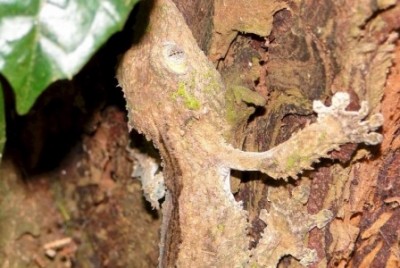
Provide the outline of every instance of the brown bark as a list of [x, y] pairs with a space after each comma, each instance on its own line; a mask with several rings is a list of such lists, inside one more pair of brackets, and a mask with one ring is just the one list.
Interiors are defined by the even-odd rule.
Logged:
[[[400, 3], [395, 1], [285, 1], [286, 7], [274, 13], [273, 28], [265, 42], [251, 35], [235, 33], [235, 41], [227, 40], [230, 50], [219, 53], [225, 57], [219, 65], [222, 72], [234, 64], [240, 66], [244, 84], [250, 85], [269, 98], [265, 113], [251, 122], [246, 131], [235, 135], [246, 138], [245, 148], [264, 150], [287, 139], [308, 121], [310, 109], [303, 105], [305, 99], [318, 99], [333, 91], [344, 90], [351, 92], [354, 99], [352, 103], [353, 108], [357, 108], [359, 99], [368, 99], [376, 111], [381, 110], [385, 118], [383, 129], [384, 139], [382, 145], [367, 151], [362, 148], [355, 154], [355, 146], [343, 146], [340, 151], [331, 153], [336, 162], [326, 161], [316, 166], [316, 171], [306, 174], [311, 180], [311, 195], [307, 206], [310, 213], [315, 212], [328, 205], [335, 213], [336, 217], [325, 231], [315, 229], [309, 235], [309, 246], [317, 250], [320, 262], [332, 267], [399, 267], [398, 251], [399, 231], [399, 186], [396, 182], [400, 176], [399, 163], [399, 89], [400, 47], [394, 32], [400, 28]], [[252, 225], [251, 234], [257, 242], [264, 226], [257, 217], [260, 209], [268, 207], [267, 190], [269, 183], [253, 179], [259, 177], [252, 175], [246, 181], [241, 183], [236, 197], [243, 201], [250, 214]], [[232, 12], [238, 3], [231, 3], [232, 8], [218, 10], [217, 2], [214, 13], [224, 19], [214, 21], [214, 28], [238, 31], [234, 25], [219, 25], [236, 16]], [[259, 75], [257, 79], [250, 78], [246, 63], [251, 62], [255, 54], [260, 60]], [[285, 258], [281, 264], [290, 266], [293, 261]], [[289, 183], [285, 188], [292, 188]]]
[[[234, 145], [249, 151], [264, 151], [289, 139], [291, 135], [315, 120], [310, 105], [314, 99], [327, 99], [336, 91], [348, 91], [353, 98], [349, 109], [358, 110], [360, 100], [368, 100], [373, 112], [381, 111], [385, 119], [382, 131], [384, 138], [382, 145], [371, 147], [348, 144], [331, 153], [330, 159], [314, 165], [315, 170], [304, 173], [299, 180], [275, 181], [259, 173], [235, 173], [230, 185], [237, 201], [243, 201], [251, 226], [248, 232], [253, 240], [248, 247], [255, 249], [267, 224], [259, 216], [262, 209], [271, 211], [272, 201], [282, 199], [284, 205], [314, 215], [325, 208], [331, 210], [335, 217], [324, 229], [312, 229], [305, 242], [309, 248], [316, 250], [318, 259], [311, 267], [399, 267], [400, 215], [400, 130], [400, 45], [395, 34], [400, 28], [400, 1], [334, 0], [314, 1], [310, 0], [264, 1], [234, 0], [216, 1], [206, 0], [192, 1], [174, 0], [185, 18], [201, 48], [208, 52], [227, 84], [238, 84], [251, 88], [268, 100], [267, 105], [258, 109], [246, 124], [242, 124], [232, 133]], [[126, 150], [129, 142], [122, 112], [108, 108], [102, 114], [98, 111], [94, 129], [84, 136], [84, 150], [74, 150], [72, 159], [67, 159], [56, 171], [22, 179], [15, 164], [6, 159], [0, 168], [0, 264], [12, 267], [59, 267], [65, 258], [81, 267], [155, 267], [157, 262], [160, 220], [156, 213], [149, 213], [144, 204], [139, 182], [130, 180], [132, 161]], [[167, 252], [160, 258], [166, 267], [176, 259], [181, 245], [178, 214], [165, 206], [163, 217], [169, 218], [170, 225], [163, 228], [173, 230], [161, 243], [176, 251]], [[57, 241], [68, 236], [73, 240], [59, 250], [55, 260], [46, 258], [43, 246], [48, 242]], [[305, 206], [292, 198], [300, 187], [310, 187], [310, 196]], [[46, 145], [45, 137], [31, 136], [26, 132], [28, 146], [38, 147]], [[279, 267], [299, 267], [300, 263], [292, 257], [288, 256], [281, 259]], [[32, 149], [25, 155], [31, 165], [35, 165], [40, 157], [40, 150]], [[177, 157], [172, 153], [165, 159], [166, 165], [173, 166]], [[182, 171], [167, 170], [165, 176], [174, 177]], [[170, 203], [174, 207], [180, 206], [177, 198]], [[191, 211], [195, 218], [201, 218], [198, 211]], [[179, 189], [179, 180], [169, 187]], [[197, 151], [187, 153], [187, 159]], [[214, 246], [211, 242], [208, 249], [212, 251]]]

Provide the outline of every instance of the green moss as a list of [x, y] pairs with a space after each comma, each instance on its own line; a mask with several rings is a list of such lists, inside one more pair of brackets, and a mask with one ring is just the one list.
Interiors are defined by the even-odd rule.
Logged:
[[259, 64], [260, 58], [259, 58], [255, 56], [254, 55], [251, 59], [252, 65], [255, 66]]
[[67, 208], [64, 204], [63, 202], [57, 201], [56, 200], [56, 205], [59, 211], [63, 218], [64, 222], [70, 221], [71, 219], [70, 214], [68, 212]]
[[318, 143], [320, 144], [324, 143], [327, 139], [327, 133], [325, 132], [321, 132], [323, 133], [319, 133]]
[[295, 165], [296, 164], [298, 159], [298, 155], [292, 155], [288, 157], [286, 163], [286, 168], [288, 169], [292, 169]]
[[[243, 87], [242, 75], [242, 71], [237, 68], [234, 68], [225, 73], [224, 78], [227, 88], [225, 96], [225, 109], [226, 119], [231, 126], [236, 127], [240, 126], [247, 122], [248, 118], [255, 110], [254, 106], [264, 106], [266, 101], [263, 97], [256, 92], [244, 86]], [[258, 59], [254, 57], [253, 61], [258, 63]], [[210, 85], [214, 84], [210, 78]]]
[[240, 117], [241, 118], [248, 115], [246, 114], [241, 116], [241, 112], [239, 107], [238, 106], [235, 101], [235, 98], [233, 92], [234, 91], [228, 90], [225, 97], [226, 97], [225, 107], [226, 111], [226, 118], [228, 122], [232, 125], [236, 125], [237, 122], [240, 121]]
[[179, 98], [181, 98], [182, 99], [185, 106], [187, 108], [191, 110], [199, 110], [201, 106], [200, 101], [197, 99], [186, 90], [186, 86], [185, 83], [181, 82], [179, 82], [177, 91], [174, 92], [172, 96], [175, 100]]
[[265, 106], [265, 100], [262, 96], [255, 92], [245, 87], [241, 86], [233, 86], [229, 88], [226, 94], [226, 118], [229, 123], [234, 126], [239, 125], [247, 120], [250, 115], [255, 111], [254, 107], [248, 105], [261, 106]]
[[287, 170], [291, 170], [296, 167], [301, 165], [302, 162], [308, 163], [309, 161], [307, 157], [301, 156], [302, 155], [295, 153], [297, 154], [293, 154], [287, 157], [286, 164], [286, 168]]
[[210, 70], [205, 74], [204, 79], [204, 81], [208, 81], [204, 87], [204, 92], [210, 93], [208, 92], [213, 92], [216, 90], [220, 90], [221, 86], [219, 81], [217, 81], [217, 80], [214, 73]]
[[264, 98], [259, 94], [257, 92], [253, 91], [246, 87], [240, 86], [233, 86], [232, 89], [235, 97], [235, 101], [239, 104], [241, 102], [246, 102], [244, 103], [252, 104], [258, 106], [264, 106], [266, 102]]
[[217, 230], [222, 233], [222, 231], [223, 233], [225, 229], [225, 225], [221, 224], [218, 224], [217, 226]]

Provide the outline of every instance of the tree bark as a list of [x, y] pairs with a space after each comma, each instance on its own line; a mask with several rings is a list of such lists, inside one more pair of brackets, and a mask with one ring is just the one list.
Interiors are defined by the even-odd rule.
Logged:
[[[286, 140], [295, 132], [313, 120], [311, 109], [307, 104], [314, 99], [323, 99], [337, 91], [351, 92], [352, 100], [350, 109], [357, 109], [360, 100], [368, 100], [373, 111], [381, 111], [386, 119], [382, 129], [384, 139], [381, 145], [373, 148], [350, 145], [342, 146], [341, 150], [330, 154], [335, 161], [325, 161], [315, 166], [315, 171], [307, 172], [299, 181], [288, 183], [279, 183], [279, 190], [284, 197], [295, 186], [307, 184], [312, 188], [306, 209], [310, 213], [315, 213], [323, 208], [330, 208], [336, 217], [324, 230], [313, 229], [309, 234], [308, 245], [317, 251], [319, 261], [312, 266], [345, 267], [399, 267], [398, 247], [399, 235], [397, 231], [400, 221], [399, 198], [400, 186], [397, 182], [400, 175], [399, 164], [399, 87], [400, 50], [396, 32], [400, 27], [400, 1], [357, 1], [269, 1], [265, 3], [257, 1], [216, 1], [214, 8], [213, 29], [209, 51], [211, 58], [225, 77], [239, 68], [242, 83], [250, 86], [269, 100], [263, 111], [258, 111], [245, 130], [235, 133], [239, 145], [248, 150], [264, 151]], [[249, 212], [252, 227], [250, 233], [254, 239], [251, 246], [255, 246], [266, 224], [258, 218], [260, 210], [269, 207], [268, 188], [277, 184], [257, 174], [239, 174], [242, 180], [236, 183], [236, 199], [244, 201], [244, 206]], [[240, 5], [249, 6], [256, 10], [274, 12], [270, 25], [266, 20], [262, 26], [269, 33], [260, 37], [258, 32], [246, 32], [246, 27], [240, 24], [246, 16], [255, 16], [255, 12], [246, 15], [246, 8]], [[286, 257], [280, 262], [285, 266], [295, 266], [296, 260]], [[195, 36], [200, 36], [199, 29], [192, 27]], [[256, 64], [257, 68], [248, 68], [249, 63]]]
[[[22, 178], [17, 166], [7, 158], [0, 168], [0, 263], [6, 267], [58, 266], [74, 262], [80, 267], [153, 267], [157, 264], [158, 244], [161, 245], [160, 267], [173, 267], [183, 249], [188, 260], [206, 239], [209, 246], [200, 252], [213, 256], [218, 251], [218, 267], [228, 267], [229, 261], [242, 257], [264, 243], [266, 231], [276, 231], [282, 242], [267, 254], [278, 252], [279, 267], [299, 267], [307, 262], [291, 253], [296, 247], [305, 249], [303, 253], [316, 252], [316, 257], [309, 267], [399, 267], [400, 208], [400, 45], [397, 34], [400, 28], [400, 2], [392, 0], [323, 1], [301, 0], [196, 0], [192, 1], [174, 0], [197, 42], [221, 75], [226, 85], [247, 87], [263, 97], [266, 104], [261, 107], [247, 106], [235, 118], [239, 123], [227, 133], [233, 146], [246, 151], [266, 151], [286, 141], [295, 133], [317, 120], [311, 106], [312, 100], [323, 99], [328, 105], [334, 92], [345, 91], [352, 95], [349, 110], [359, 111], [361, 101], [368, 101], [372, 115], [380, 111], [384, 117], [382, 144], [375, 146], [347, 144], [329, 154], [329, 158], [313, 165], [314, 170], [304, 172], [299, 179], [275, 180], [258, 172], [232, 172], [230, 180], [231, 191], [236, 202], [243, 202], [244, 213], [221, 209], [217, 183], [209, 179], [217, 175], [210, 169], [196, 175], [193, 184], [182, 186], [182, 176], [193, 177], [191, 165], [214, 167], [209, 161], [192, 162], [191, 158], [204, 151], [192, 146], [181, 155], [163, 151], [166, 168], [164, 176], [171, 193], [164, 201], [162, 218], [168, 223], [160, 227], [160, 218], [156, 212], [149, 213], [149, 205], [143, 198], [140, 182], [131, 179], [132, 164], [136, 164], [127, 151], [130, 142], [123, 112], [113, 109], [96, 108], [95, 117], [83, 136], [82, 148], [74, 149], [71, 155], [56, 171]], [[24, 132], [28, 162], [34, 166], [43, 150], [33, 148], [46, 144], [45, 127], [61, 120], [51, 113], [49, 124], [38, 120], [43, 132], [37, 132], [34, 116], [24, 118], [32, 126]], [[333, 215], [331, 222], [308, 231], [303, 225], [310, 218], [324, 215], [328, 209]], [[240, 219], [227, 225], [215, 223], [211, 235], [203, 231], [202, 223], [219, 220], [217, 213], [227, 217], [234, 214]], [[71, 237], [70, 242], [59, 248], [55, 259], [46, 258], [45, 244]], [[188, 95], [178, 91], [172, 96], [194, 109], [199, 105]], [[215, 241], [209, 237], [229, 232], [230, 236], [220, 253]], [[85, 101], [100, 93], [104, 83], [100, 79]], [[87, 81], [79, 84], [61, 84], [64, 90], [73, 95], [68, 87], [87, 88]], [[144, 65], [131, 64], [140, 70], [145, 86], [155, 81], [146, 80]], [[182, 218], [189, 219], [185, 226], [192, 226], [190, 235], [182, 233]], [[291, 229], [284, 229], [291, 220], [304, 235], [299, 236]], [[148, 123], [151, 107], [138, 116]], [[37, 112], [42, 118], [49, 114], [40, 104]], [[143, 142], [135, 135], [135, 147], [143, 149]], [[81, 93], [75, 93], [70, 102], [82, 99]], [[195, 117], [189, 117], [182, 125], [192, 125]], [[158, 99], [162, 93], [150, 94], [148, 99]], [[238, 231], [240, 225], [248, 226], [246, 233]], [[229, 243], [245, 238], [247, 244]], [[181, 242], [185, 235], [197, 240]], [[97, 72], [82, 76], [104, 77]], [[181, 189], [186, 199], [178, 199]], [[150, 13], [137, 13], [144, 19]], [[191, 198], [189, 191], [196, 192], [196, 198]], [[167, 26], [164, 32], [177, 30]], [[161, 135], [165, 144], [172, 142]], [[179, 206], [186, 215], [179, 215]], [[249, 223], [242, 220], [245, 213]], [[213, 127], [218, 131], [222, 124]], [[206, 195], [217, 198], [204, 199]], [[159, 229], [164, 238], [159, 239]], [[196, 137], [203, 138], [201, 131]], [[255, 110], [248, 121], [247, 116]], [[184, 163], [185, 168], [175, 163]], [[193, 62], [199, 66], [204, 62]]]

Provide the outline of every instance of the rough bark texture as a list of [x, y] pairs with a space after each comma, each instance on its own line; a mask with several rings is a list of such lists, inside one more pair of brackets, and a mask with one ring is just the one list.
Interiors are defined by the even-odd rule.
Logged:
[[[394, 81], [398, 78], [399, 63], [396, 57], [388, 79], [389, 67], [392, 63], [394, 34], [399, 28], [399, 3], [395, 1], [382, 2], [356, 1], [288, 1], [289, 8], [275, 13], [272, 32], [268, 39], [268, 50], [262, 58], [268, 58], [265, 65], [267, 70], [266, 83], [270, 99], [266, 108], [266, 113], [251, 123], [246, 148], [264, 150], [285, 140], [307, 121], [308, 108], [303, 103], [303, 98], [321, 98], [326, 92], [346, 89], [350, 92], [354, 91], [353, 109], [357, 107], [357, 99], [369, 99], [375, 109], [381, 109], [386, 121], [383, 126], [384, 140], [381, 146], [373, 150], [369, 160], [365, 160], [366, 151], [361, 151], [354, 155], [354, 146], [341, 147], [340, 153], [331, 154], [342, 163], [326, 162], [316, 166], [317, 170], [308, 174], [312, 181], [304, 177], [300, 183], [311, 183], [311, 191], [307, 209], [310, 213], [319, 211], [323, 207], [331, 207], [337, 217], [329, 225], [327, 233], [316, 229], [311, 231], [308, 241], [309, 247], [317, 250], [320, 260], [318, 265], [328, 265], [328, 267], [398, 267], [399, 263], [398, 250], [399, 232], [384, 233], [387, 229], [397, 230], [399, 212], [397, 199], [399, 188], [396, 181], [400, 174], [396, 162], [399, 121], [397, 115], [399, 111], [399, 93]], [[268, 198], [266, 194], [268, 185], [258, 180], [252, 180], [241, 185], [238, 196], [244, 203], [249, 212], [253, 228], [251, 233], [257, 241], [262, 230], [257, 215], [260, 208], [268, 207]], [[281, 265], [291, 266], [295, 265], [293, 259], [284, 258]], [[362, 235], [363, 230], [373, 229], [373, 235]], [[385, 190], [380, 190], [384, 180], [389, 186]], [[282, 195], [286, 194], [287, 189], [282, 189]]]
[[[252, 21], [252, 27], [246, 28], [242, 21], [244, 17], [230, 14], [237, 2], [217, 1], [215, 6], [214, 29], [226, 29], [227, 34], [211, 40], [210, 51], [216, 48], [223, 50], [211, 57], [216, 63], [227, 85], [250, 86], [270, 101], [261, 113], [251, 121], [246, 132], [241, 132], [246, 116], [234, 116], [241, 128], [229, 121], [229, 98], [223, 98], [221, 94], [230, 95], [203, 57], [195, 51], [191, 35], [187, 35], [184, 23], [169, 2], [159, 0], [152, 8], [149, 27], [153, 31], [144, 35], [125, 56], [119, 70], [118, 78], [125, 92], [131, 127], [137, 128], [156, 144], [164, 160], [166, 185], [169, 192], [164, 205], [161, 257], [161, 266], [233, 267], [250, 265], [275, 266], [280, 260], [283, 265], [335, 266], [358, 261], [353, 254], [356, 241], [363, 238], [359, 224], [365, 215], [366, 178], [360, 183], [357, 170], [361, 165], [372, 166], [368, 157], [378, 157], [379, 152], [365, 147], [357, 150], [355, 145], [345, 145], [340, 152], [333, 152], [329, 157], [343, 163], [329, 162], [318, 164], [316, 172], [308, 172], [297, 182], [271, 182], [267, 176], [264, 181], [251, 179], [235, 185], [236, 199], [244, 202], [245, 213], [229, 196], [226, 186], [226, 168], [264, 171], [272, 177], [293, 177], [317, 157], [326, 156], [325, 152], [337, 149], [336, 143], [361, 142], [366, 140], [342, 140], [338, 125], [330, 120], [307, 126], [312, 120], [310, 102], [338, 91], [348, 91], [352, 98], [349, 109], [358, 111], [361, 100], [368, 102], [373, 112], [379, 111], [388, 69], [392, 65], [393, 43], [398, 37], [392, 32], [400, 26], [394, 22], [399, 7], [392, 1], [382, 1], [374, 3], [363, 1], [354, 2], [276, 1], [269, 6], [273, 19]], [[228, 151], [220, 134], [236, 145], [252, 150], [259, 149], [264, 150], [282, 142], [273, 152], [278, 161], [265, 167], [257, 163], [262, 154], [253, 154], [247, 158], [235, 151]], [[252, 1], [252, 10], [263, 10], [263, 2]], [[322, 151], [315, 158], [307, 153], [314, 146]], [[318, 142], [319, 138], [331, 141], [336, 145], [325, 146]], [[311, 229], [324, 227], [331, 217], [331, 210], [335, 218], [324, 230]], [[361, 207], [356, 208], [352, 202], [359, 194]], [[332, 107], [336, 107], [340, 98], [338, 94], [332, 101]], [[292, 131], [305, 128], [288, 141]], [[250, 231], [246, 224], [247, 211], [252, 226]], [[387, 213], [380, 218], [385, 222], [393, 216]], [[254, 237], [254, 243], [250, 243], [247, 233]], [[289, 168], [292, 164], [299, 165], [296, 170]], [[291, 255], [300, 262], [282, 256]], [[368, 257], [361, 259], [369, 266]], [[268, 30], [264, 32], [256, 31], [260, 27]], [[264, 41], [259, 35], [269, 35]], [[247, 31], [243, 36], [236, 31]], [[358, 124], [349, 123], [350, 129]]]
[[[267, 71], [267, 84], [271, 98], [266, 115], [257, 120], [258, 134], [256, 140], [260, 149], [265, 149], [272, 145], [287, 139], [289, 133], [297, 127], [299, 121], [287, 116], [294, 113], [304, 114], [304, 105], [299, 104], [278, 101], [283, 98], [294, 88], [298, 88], [298, 96], [313, 98], [321, 96], [326, 92], [346, 89], [350, 92], [354, 91], [356, 99], [368, 99], [375, 109], [381, 109], [385, 117], [384, 132], [385, 138], [381, 147], [374, 149], [369, 161], [365, 159], [366, 152], [362, 150], [354, 155], [354, 148], [342, 149], [342, 155], [337, 159], [343, 163], [334, 164], [326, 163], [315, 172], [308, 174], [312, 178], [310, 198], [307, 207], [308, 212], [315, 212], [324, 207], [331, 207], [336, 217], [325, 233], [316, 229], [311, 232], [308, 241], [309, 247], [317, 250], [320, 261], [318, 265], [364, 267], [397, 267], [400, 259], [391, 252], [397, 251], [399, 236], [392, 232], [390, 241], [381, 230], [385, 224], [394, 227], [399, 212], [396, 203], [390, 207], [383, 201], [389, 196], [394, 197], [398, 195], [399, 186], [395, 182], [400, 173], [392, 165], [393, 175], [386, 175], [384, 163], [388, 163], [397, 152], [397, 147], [389, 145], [391, 140], [398, 140], [398, 134], [387, 132], [387, 126], [399, 126], [398, 119], [388, 114], [388, 109], [392, 112], [398, 111], [398, 88], [390, 86], [391, 77], [384, 91], [384, 86], [393, 54], [394, 31], [399, 28], [399, 3], [359, 1], [303, 1], [297, 5], [292, 5], [291, 9], [276, 13], [268, 54]], [[250, 197], [249, 204], [255, 204], [249, 207], [256, 210], [266, 202], [261, 183], [252, 181], [251, 185], [243, 185], [244, 190], [251, 187], [256, 194]], [[390, 181], [391, 193], [381, 191], [383, 181]], [[372, 225], [375, 232], [371, 237], [363, 236], [363, 230], [368, 230]], [[396, 61], [391, 73], [394, 77], [399, 67]], [[292, 261], [285, 259], [283, 263], [294, 265]], [[278, 135], [276, 130], [281, 126], [284, 127]], [[382, 217], [383, 211], [391, 211]], [[283, 123], [278, 121], [283, 117]]]
[[[192, 87], [184, 88], [178, 84], [167, 97], [160, 88], [159, 80], [160, 74], [149, 76], [147, 56], [129, 62], [141, 73], [142, 91], [148, 90], [146, 100], [158, 101], [157, 109], [144, 109], [136, 116], [153, 135], [164, 158], [164, 175], [169, 192], [163, 204], [163, 227], [157, 214], [143, 198], [139, 181], [131, 179], [131, 171], [138, 157], [135, 152], [129, 153], [129, 141], [124, 114], [116, 108], [96, 109], [90, 123], [82, 122], [94, 110], [92, 100], [105, 100], [103, 73], [81, 74], [95, 79], [78, 84], [62, 83], [41, 101], [29, 116], [7, 124], [12, 131], [8, 138], [17, 147], [7, 151], [18, 151], [27, 169], [35, 169], [45, 158], [54, 165], [73, 143], [69, 138], [81, 135], [83, 140], [57, 168], [48, 173], [24, 173], [17, 162], [12, 162], [7, 154], [0, 168], [0, 267], [58, 267], [74, 264], [78, 267], [155, 267], [159, 257], [161, 267], [171, 267], [176, 264], [185, 267], [236, 267], [232, 263], [240, 259], [246, 267], [250, 255], [251, 264], [279, 262], [279, 267], [297, 267], [307, 264], [311, 267], [399, 267], [400, 178], [400, 45], [396, 34], [400, 28], [400, 2], [392, 0], [346, 0], [336, 1], [288, 0], [282, 1], [234, 0], [174, 0], [186, 22], [200, 47], [207, 52], [222, 77], [214, 80], [219, 86], [222, 79], [227, 88], [249, 88], [263, 97], [244, 91], [222, 97], [217, 91], [208, 105], [215, 115], [205, 120], [198, 107], [205, 106], [191, 90], [206, 86], [205, 81], [184, 81]], [[222, 177], [215, 165], [215, 147], [205, 152], [203, 146], [219, 132], [236, 147], [248, 151], [265, 151], [284, 142], [316, 120], [311, 107], [312, 100], [323, 99], [330, 105], [332, 94], [338, 91], [347, 91], [351, 96], [350, 110], [358, 111], [362, 100], [368, 101], [372, 114], [381, 111], [385, 120], [381, 132], [384, 138], [381, 144], [373, 147], [347, 143], [329, 154], [330, 159], [313, 165], [316, 170], [304, 172], [298, 180], [276, 181], [258, 172], [233, 172], [230, 184], [234, 199], [225, 183], [212, 179]], [[143, 28], [143, 32], [155, 30], [160, 38], [173, 30], [184, 31], [171, 16], [172, 24]], [[137, 21], [148, 21], [153, 1], [141, 1], [150, 5], [148, 12], [139, 12]], [[171, 64], [175, 71], [182, 71], [179, 59], [180, 50], [171, 49], [172, 54], [179, 57]], [[136, 150], [145, 148], [137, 135], [133, 135], [133, 146]], [[208, 120], [209, 126], [192, 134], [193, 126]], [[161, 117], [174, 116], [172, 123], [159, 124], [155, 119]], [[84, 134], [71, 127], [77, 120], [85, 126]], [[165, 72], [164, 85], [170, 85], [175, 76]], [[204, 59], [202, 55], [193, 62], [200, 70]], [[176, 128], [185, 130], [178, 135], [164, 134]], [[226, 102], [231, 104], [230, 109], [212, 109]], [[92, 65], [114, 68], [114, 64], [96, 62]], [[54, 259], [46, 257], [50, 248], [56, 251]], [[158, 205], [155, 195], [147, 195], [152, 203]], [[148, 42], [147, 51], [161, 42]], [[57, 138], [56, 132], [66, 132], [67, 137]], [[42, 155], [49, 150], [58, 157]], [[182, 137], [193, 135], [191, 140], [181, 141]], [[93, 91], [76, 93], [84, 87]], [[64, 115], [59, 117], [53, 112], [58, 109]], [[179, 105], [191, 108], [189, 114]], [[169, 104], [171, 113], [167, 114], [164, 110]], [[149, 126], [148, 122], [156, 122], [158, 127]], [[178, 35], [184, 44], [186, 35]], [[275, 241], [276, 247], [270, 248], [270, 241]], [[242, 202], [244, 210], [239, 206], [234, 202]], [[207, 74], [207, 81], [216, 76]], [[107, 86], [115, 89], [114, 81]], [[136, 45], [144, 40], [137, 37]], [[229, 127], [224, 129], [228, 117]]]
[[157, 266], [160, 219], [156, 212], [151, 213], [143, 198], [140, 182], [131, 178], [132, 162], [128, 153], [129, 139], [124, 113], [114, 107], [110, 107], [102, 113], [98, 113], [88, 130], [90, 134], [83, 136], [83, 143], [74, 148], [70, 155], [56, 171], [29, 177], [24, 180], [15, 164], [8, 160], [3, 163], [0, 169], [0, 204], [1, 208], [0, 221], [0, 267], [20, 268], [45, 267], [69, 267], [76, 264], [80, 267], [153, 267]]
[[184, 17], [186, 22], [191, 29], [194, 37], [203, 51], [207, 51], [209, 48], [213, 25], [212, 20], [214, 9], [214, 5], [215, 5], [213, 0], [205, 0], [187, 1], [175, 0], [178, 9], [180, 10]]

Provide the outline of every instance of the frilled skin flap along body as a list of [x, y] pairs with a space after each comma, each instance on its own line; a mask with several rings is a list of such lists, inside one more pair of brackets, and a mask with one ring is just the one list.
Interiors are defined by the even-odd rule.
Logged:
[[[304, 237], [312, 227], [322, 228], [332, 217], [330, 210], [324, 210], [315, 215], [296, 215], [292, 210], [304, 200], [286, 201], [270, 193], [275, 202], [270, 211], [262, 210], [260, 218], [267, 223], [263, 236], [255, 249], [249, 250], [248, 222], [247, 215], [241, 204], [234, 200], [229, 184], [230, 170], [260, 171], [275, 179], [295, 177], [304, 169], [311, 169], [311, 164], [345, 143], [379, 144], [382, 139], [381, 135], [372, 131], [382, 125], [382, 116], [377, 113], [362, 121], [368, 114], [368, 103], [362, 102], [360, 111], [345, 111], [350, 99], [348, 93], [338, 93], [333, 96], [331, 106], [327, 107], [319, 101], [314, 102], [314, 110], [318, 115], [318, 120], [292, 136], [289, 140], [266, 152], [246, 152], [232, 147], [227, 139], [235, 127], [229, 119], [227, 92], [220, 75], [197, 45], [182, 16], [171, 0], [157, 0], [152, 4], [149, 23], [144, 34], [124, 56], [118, 70], [118, 79], [126, 97], [130, 128], [134, 128], [145, 135], [159, 149], [163, 162], [163, 176], [147, 176], [145, 195], [156, 208], [158, 204], [152, 197], [160, 198], [164, 185], [159, 179], [165, 178], [166, 196], [163, 206], [163, 226], [161, 232], [160, 267], [244, 267], [254, 265], [262, 267], [275, 267], [282, 256], [292, 255], [305, 265], [313, 262], [317, 254], [304, 246]], [[273, 227], [276, 223], [284, 227], [285, 236], [296, 242], [287, 244], [279, 242], [279, 230]], [[290, 214], [299, 221], [295, 224], [287, 220], [286, 214]], [[287, 206], [293, 209], [289, 212], [284, 211]], [[156, 183], [150, 183], [156, 177]]]

